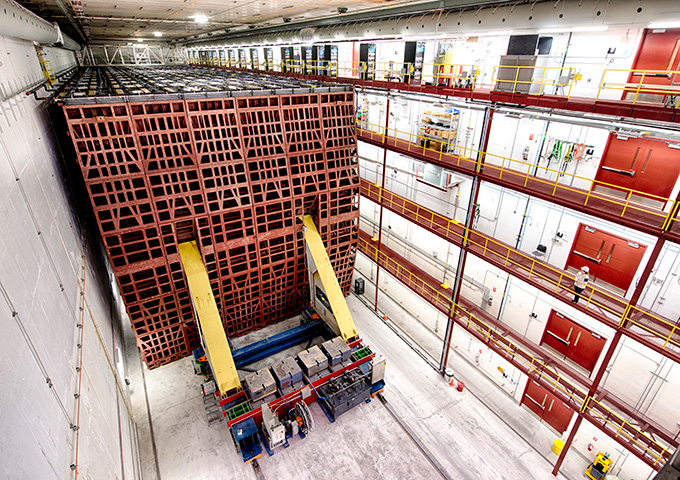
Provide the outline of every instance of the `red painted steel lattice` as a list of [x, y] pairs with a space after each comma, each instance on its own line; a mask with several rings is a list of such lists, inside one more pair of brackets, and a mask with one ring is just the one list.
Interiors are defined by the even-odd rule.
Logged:
[[358, 238], [359, 186], [354, 119], [354, 92], [348, 92], [140, 102], [105, 105], [66, 105], [64, 110], [92, 206], [139, 346], [149, 368], [186, 356], [198, 345], [198, 333], [189, 294], [178, 251], [178, 243], [193, 239], [198, 243], [228, 336], [238, 336], [295, 315], [308, 303], [309, 292], [303, 236], [297, 217], [308, 213], [315, 218], [344, 293], [349, 291]]

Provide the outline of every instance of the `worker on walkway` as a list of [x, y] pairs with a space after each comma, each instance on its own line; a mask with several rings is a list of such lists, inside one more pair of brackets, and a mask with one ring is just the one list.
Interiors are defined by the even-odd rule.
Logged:
[[573, 303], [578, 303], [581, 294], [586, 287], [589, 280], [589, 267], [583, 266], [579, 272], [575, 276], [574, 286], [575, 294], [573, 301]]

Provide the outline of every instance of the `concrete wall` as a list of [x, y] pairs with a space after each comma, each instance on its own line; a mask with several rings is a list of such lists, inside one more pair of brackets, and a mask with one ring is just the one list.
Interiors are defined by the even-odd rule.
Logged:
[[[138, 478], [138, 471], [134, 422], [130, 414], [118, 308], [113, 302], [107, 271], [97, 244], [92, 246], [73, 208], [68, 186], [68, 174], [63, 167], [62, 153], [55, 141], [55, 123], [51, 123], [47, 107], [22, 92], [43, 78], [33, 44], [0, 35], [0, 90], [2, 94], [0, 113], [0, 311], [3, 329], [0, 339], [0, 478], [63, 479], [76, 477], [75, 467], [80, 478]], [[57, 49], [46, 49], [55, 73], [76, 63], [73, 53]], [[51, 122], [59, 122], [58, 109]]]

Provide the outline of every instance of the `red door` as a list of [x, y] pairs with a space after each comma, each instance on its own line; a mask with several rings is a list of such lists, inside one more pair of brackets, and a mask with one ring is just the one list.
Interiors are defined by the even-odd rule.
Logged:
[[[650, 71], [650, 70], [677, 71], [680, 67], [680, 29], [659, 29], [655, 30], [645, 29], [632, 69]], [[628, 83], [650, 85], [670, 85], [677, 82], [677, 76], [659, 73], [646, 74], [642, 79], [642, 72], [631, 72], [628, 79]], [[636, 92], [624, 92], [622, 99], [632, 99]]]
[[[614, 134], [610, 134], [595, 181], [607, 184], [611, 189], [619, 186], [625, 189], [631, 189], [641, 194], [645, 193], [665, 199], [670, 196], [680, 173], [680, 152], [670, 148], [666, 142], [641, 138], [618, 139]], [[666, 203], [663, 199], [656, 200]]]
[[540, 344], [547, 345], [584, 368], [589, 372], [593, 371], [606, 342], [604, 338], [570, 319], [559, 312], [552, 310], [550, 315]]
[[560, 433], [566, 431], [574, 412], [553, 394], [532, 380], [529, 380], [526, 387], [520, 404], [525, 406], [535, 413], [544, 421]]
[[590, 276], [597, 279], [600, 263], [601, 265], [601, 257], [605, 247], [606, 239], [601, 236], [597, 229], [590, 227], [586, 225], [580, 224], [570, 255], [567, 262], [567, 266], [572, 266], [579, 270], [584, 266], [588, 266], [590, 270]]
[[625, 290], [629, 287], [646, 250], [646, 246], [614, 235], [584, 224], [580, 224], [565, 269], [569, 266], [579, 269], [587, 265], [590, 269], [590, 275], [592, 279], [597, 279]]

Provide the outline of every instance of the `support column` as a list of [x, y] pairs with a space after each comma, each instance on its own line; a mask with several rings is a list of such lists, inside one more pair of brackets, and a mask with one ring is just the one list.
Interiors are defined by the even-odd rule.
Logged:
[[[448, 313], [447, 324], [445, 333], [439, 370], [441, 374], [446, 370], [454, 325], [455, 306], [459, 299], [463, 278], [467, 255], [467, 248], [468, 236], [473, 224], [475, 207], [478, 199], [480, 179], [476, 174], [473, 179], [465, 226], [466, 228], [456, 269], [454, 283], [452, 290], [452, 308]], [[488, 147], [490, 129], [493, 118], [494, 107], [486, 107], [480, 140], [480, 144], [476, 162], [476, 171], [479, 175], [483, 169], [485, 153]]]
[[634, 291], [633, 295], [624, 314], [624, 316], [605, 354], [593, 380], [584, 404], [565, 443], [564, 447], [556, 463], [552, 472], [556, 477], [568, 450], [573, 442], [574, 435], [580, 425], [585, 414], [584, 412], [590, 400], [596, 393], [601, 383], [602, 379], [623, 335], [624, 328], [631, 311], [636, 305], [643, 291], [661, 252], [665, 243], [665, 239], [659, 237]]
[[[386, 170], [387, 150], [383, 145], [383, 163], [381, 184], [381, 188], [379, 194], [379, 217], [378, 232], [377, 251], [379, 254], [382, 242], [383, 220], [383, 216], [384, 208], [382, 204], [383, 194], [385, 188]], [[388, 136], [390, 113], [390, 92], [388, 88], [386, 98], [386, 114], [384, 134], [382, 140], [382, 144], [384, 145]], [[374, 305], [374, 309], [377, 314], [378, 311], [378, 303], [379, 285], [380, 267], [378, 262], [376, 262], [375, 300]]]
[[680, 209], [680, 191], [676, 197], [674, 204], [671, 207], [668, 218], [666, 220], [662, 228], [665, 231], [669, 231], [673, 227], [674, 221], [678, 214], [678, 210]]

